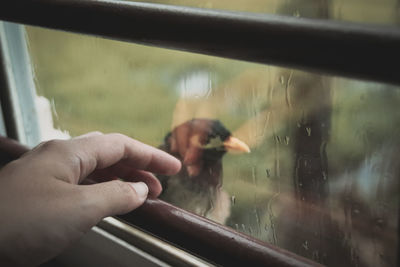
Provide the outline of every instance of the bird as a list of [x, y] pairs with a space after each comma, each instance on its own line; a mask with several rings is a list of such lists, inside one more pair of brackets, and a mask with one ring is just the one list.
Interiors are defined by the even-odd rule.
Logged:
[[250, 153], [250, 149], [247, 144], [232, 136], [231, 132], [218, 120], [212, 119], [196, 118], [185, 122], [177, 126], [165, 136], [164, 143], [158, 148], [172, 155], [181, 161], [182, 167], [178, 174], [171, 176], [157, 176], [163, 187], [163, 191], [159, 198], [176, 206], [223, 224], [230, 215], [230, 197], [222, 188], [223, 173], [222, 160], [223, 156], [228, 152]]

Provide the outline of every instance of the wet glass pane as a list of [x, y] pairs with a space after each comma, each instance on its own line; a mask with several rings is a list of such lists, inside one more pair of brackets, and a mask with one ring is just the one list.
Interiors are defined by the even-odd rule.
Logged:
[[400, 25], [400, 2], [397, 0], [142, 0], [137, 2], [143, 2], [190, 6], [195, 7], [239, 11], [273, 14], [310, 18], [330, 19], [335, 20], [379, 24]]
[[164, 186], [162, 198], [174, 204], [260, 239], [322, 263], [334, 266], [395, 266], [398, 237], [400, 123], [400, 88], [388, 85], [340, 78], [263, 65], [149, 47], [29, 27], [27, 31], [32, 60], [35, 70], [38, 93], [50, 99], [54, 107], [53, 118], [57, 126], [75, 136], [91, 131], [120, 132], [168, 151], [185, 162], [181, 174], [171, 177], [159, 177]]

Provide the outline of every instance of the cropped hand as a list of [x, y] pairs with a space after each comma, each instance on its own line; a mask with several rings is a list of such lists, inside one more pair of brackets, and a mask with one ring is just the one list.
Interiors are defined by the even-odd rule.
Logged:
[[[148, 196], [157, 197], [163, 188], [152, 173], [171, 175], [177, 173], [180, 168], [180, 162], [173, 157], [162, 151], [120, 134], [110, 134], [92, 133], [66, 141], [56, 140], [43, 143], [27, 153], [21, 158], [6, 165], [0, 172], [0, 266], [30, 266], [37, 265], [57, 255], [105, 217], [129, 212], [142, 204]], [[81, 185], [90, 179], [98, 183], [87, 185]]]

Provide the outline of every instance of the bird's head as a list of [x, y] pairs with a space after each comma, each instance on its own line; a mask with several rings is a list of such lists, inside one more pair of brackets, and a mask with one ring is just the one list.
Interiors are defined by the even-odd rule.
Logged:
[[223, 156], [226, 152], [244, 152], [249, 153], [250, 149], [245, 143], [234, 137], [232, 135], [220, 121], [208, 119], [192, 119], [174, 128], [165, 138], [164, 150], [173, 155], [182, 161], [183, 167], [186, 171], [189, 177], [193, 177], [197, 176], [208, 167], [212, 167], [215, 164], [219, 164]]

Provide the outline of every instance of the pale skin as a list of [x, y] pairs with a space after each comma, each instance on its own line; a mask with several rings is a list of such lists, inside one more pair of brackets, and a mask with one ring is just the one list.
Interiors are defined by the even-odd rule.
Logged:
[[[162, 151], [120, 134], [111, 134], [92, 133], [65, 141], [52, 141], [43, 143], [17, 160], [5, 166], [0, 172], [0, 266], [36, 266], [57, 255], [80, 238], [86, 232], [104, 217], [126, 213], [140, 206], [148, 196], [157, 197], [162, 191], [160, 183], [152, 173], [171, 175], [177, 173], [181, 166], [178, 160]], [[90, 180], [98, 183], [89, 185], [81, 185]], [[115, 177], [123, 178], [123, 182]]]

